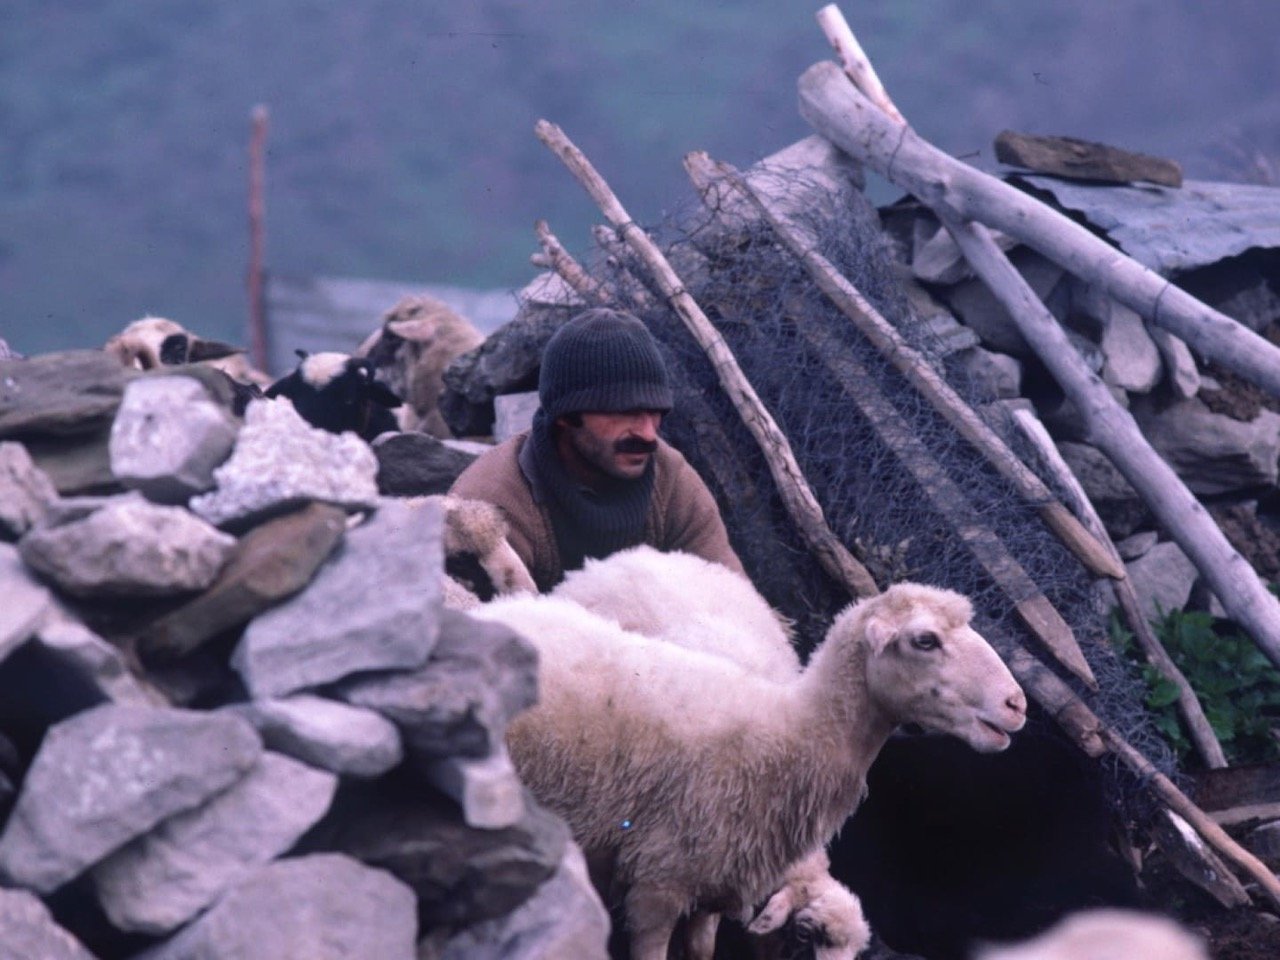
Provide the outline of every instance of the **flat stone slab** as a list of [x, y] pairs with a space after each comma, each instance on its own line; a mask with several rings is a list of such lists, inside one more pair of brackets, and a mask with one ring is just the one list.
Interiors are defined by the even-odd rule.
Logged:
[[380, 493], [387, 496], [414, 496], [446, 493], [459, 474], [477, 457], [424, 433], [407, 432], [386, 434], [374, 441], [373, 448], [378, 460], [377, 482]]
[[72, 935], [55, 922], [49, 910], [39, 898], [26, 891], [0, 888], [0, 956], [17, 960], [95, 960], [94, 956]]
[[120, 930], [159, 934], [173, 931], [212, 903], [227, 889], [288, 850], [327, 811], [337, 785], [337, 777], [276, 753], [265, 752], [249, 774], [199, 808], [169, 817], [152, 831], [119, 849], [93, 868], [93, 878], [101, 904], [112, 924]]
[[1159, 407], [1151, 404], [1136, 405], [1133, 412], [1147, 439], [1195, 494], [1214, 495], [1259, 487], [1271, 487], [1277, 483], [1277, 461], [1280, 456], [1280, 415], [1264, 408], [1252, 420], [1245, 422], [1212, 412], [1197, 398]]
[[37, 433], [79, 434], [107, 426], [119, 406], [125, 385], [136, 373], [127, 370], [114, 358], [98, 349], [49, 353], [23, 360], [0, 360], [0, 437]]
[[213, 472], [217, 489], [193, 498], [189, 505], [195, 513], [217, 526], [249, 523], [315, 499], [353, 510], [369, 508], [377, 504], [377, 460], [369, 446], [352, 433], [335, 434], [313, 427], [300, 417], [288, 399], [251, 401], [231, 457]]
[[25, 446], [14, 441], [0, 442], [0, 537], [16, 540], [43, 519], [50, 504], [58, 498], [57, 490], [44, 472], [35, 465]]
[[405, 885], [383, 870], [371, 868], [339, 854], [319, 854], [277, 861], [262, 868], [227, 892], [210, 910], [165, 943], [138, 954], [133, 960], [277, 960], [294, 957], [309, 960], [351, 960], [356, 957], [383, 960], [415, 960], [416, 912], [414, 895]]
[[17, 548], [9, 544], [0, 543], [0, 597], [4, 598], [0, 605], [0, 662], [28, 640], [49, 614], [53, 607], [51, 593], [33, 578], [20, 558]]
[[194, 600], [149, 625], [139, 639], [139, 652], [151, 660], [185, 656], [219, 633], [242, 624], [303, 588], [342, 538], [345, 531], [346, 514], [340, 507], [314, 502], [300, 510], [262, 523], [243, 536], [216, 581]]
[[376, 710], [393, 721], [400, 729], [410, 752], [418, 761], [427, 763], [444, 758], [486, 758], [501, 749], [507, 724], [514, 715], [536, 701], [536, 653], [527, 641], [503, 625], [478, 621], [455, 610], [443, 610], [439, 639], [427, 663], [420, 670], [357, 677], [340, 685], [335, 693], [350, 703]]
[[109, 451], [110, 425], [105, 424], [97, 430], [73, 435], [48, 434], [32, 435], [25, 439], [24, 443], [37, 466], [45, 473], [61, 495], [100, 494], [122, 490], [111, 470]]
[[282, 699], [266, 699], [228, 706], [223, 709], [240, 715], [254, 726], [268, 747], [317, 767], [347, 776], [366, 778], [378, 777], [398, 765], [403, 758], [401, 739], [396, 726], [378, 713], [325, 698], [306, 694], [299, 694]]
[[85, 518], [34, 530], [20, 541], [19, 548], [25, 562], [76, 596], [162, 596], [203, 589], [209, 586], [230, 557], [236, 541], [180, 507], [153, 505], [137, 495], [114, 499]]
[[126, 488], [141, 490], [150, 500], [165, 503], [184, 503], [193, 495], [214, 487], [213, 471], [231, 454], [239, 427], [229, 411], [209, 394], [200, 381], [181, 374], [138, 378], [128, 384], [111, 428], [109, 450], [112, 472]]
[[261, 752], [261, 741], [248, 723], [233, 716], [164, 708], [105, 705], [77, 715], [49, 729], [25, 777], [18, 800], [0, 839], [0, 875], [7, 885], [25, 887], [41, 893], [51, 892], [130, 840], [146, 832], [168, 816], [196, 807], [241, 778], [254, 766]]
[[335, 681], [359, 671], [415, 668], [425, 663], [437, 640], [443, 570], [443, 522], [439, 508], [385, 500], [367, 522], [348, 532], [342, 545], [318, 571], [308, 589], [252, 620], [231, 659], [254, 699], [281, 696]]

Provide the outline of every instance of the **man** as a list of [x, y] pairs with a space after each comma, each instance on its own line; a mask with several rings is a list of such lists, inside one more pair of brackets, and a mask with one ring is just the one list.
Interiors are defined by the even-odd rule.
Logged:
[[540, 591], [547, 591], [590, 557], [599, 558], [643, 542], [665, 551], [684, 550], [742, 572], [711, 493], [682, 455], [657, 436], [662, 419], [672, 406], [672, 394], [663, 361], [652, 336], [640, 321], [622, 312], [599, 308], [583, 311], [558, 329], [545, 348], [539, 378], [540, 405], [530, 429], [483, 454], [460, 475], [449, 492], [456, 496], [492, 502], [504, 512], [510, 526], [510, 543], [527, 565]]

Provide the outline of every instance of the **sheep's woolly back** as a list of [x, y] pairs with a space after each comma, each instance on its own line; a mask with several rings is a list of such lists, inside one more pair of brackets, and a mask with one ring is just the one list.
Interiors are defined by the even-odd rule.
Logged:
[[569, 599], [633, 632], [663, 639], [691, 649], [724, 656], [761, 675], [782, 678], [794, 675], [801, 667], [791, 640], [789, 624], [772, 609], [743, 575], [703, 558], [681, 552], [663, 553], [649, 546], [638, 546], [602, 559], [589, 559], [581, 570], [570, 572], [552, 594]]

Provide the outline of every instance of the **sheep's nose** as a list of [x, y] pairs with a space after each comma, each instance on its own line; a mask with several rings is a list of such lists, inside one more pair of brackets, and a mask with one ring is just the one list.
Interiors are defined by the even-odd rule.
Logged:
[[1025, 714], [1027, 707], [1027, 700], [1024, 691], [1018, 688], [1005, 700], [1005, 704], [1011, 711], [1021, 714]]

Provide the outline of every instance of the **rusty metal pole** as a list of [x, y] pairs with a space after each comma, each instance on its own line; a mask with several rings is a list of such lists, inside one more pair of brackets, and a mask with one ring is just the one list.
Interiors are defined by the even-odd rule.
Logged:
[[264, 286], [265, 210], [265, 146], [270, 112], [264, 104], [256, 105], [251, 114], [251, 135], [249, 153], [248, 216], [249, 228], [249, 259], [247, 281], [249, 308], [249, 337], [251, 362], [256, 369], [267, 371], [268, 335]]

